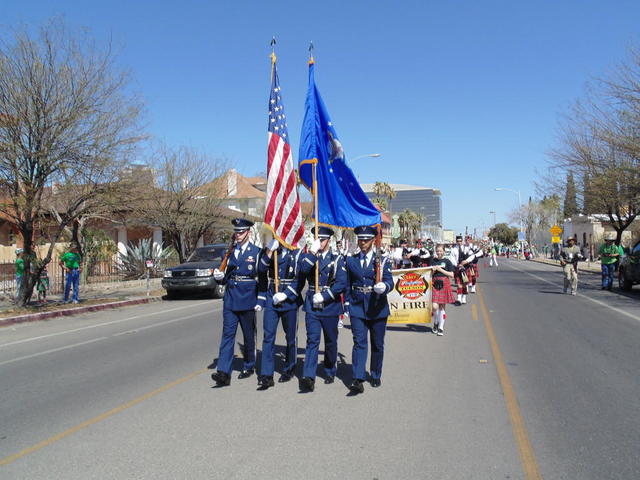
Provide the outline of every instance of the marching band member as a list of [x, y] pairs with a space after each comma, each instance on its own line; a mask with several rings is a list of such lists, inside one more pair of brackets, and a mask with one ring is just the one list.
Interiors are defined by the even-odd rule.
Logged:
[[467, 286], [467, 281], [462, 278], [467, 275], [467, 270], [470, 263], [473, 259], [473, 255], [468, 247], [463, 244], [463, 238], [461, 234], [456, 237], [456, 245], [452, 250], [450, 254], [451, 260], [456, 268], [454, 276], [457, 286], [457, 295], [456, 304], [466, 304]]
[[431, 258], [431, 265], [433, 273], [432, 280], [433, 324], [432, 331], [439, 336], [443, 336], [444, 327], [446, 316], [445, 312], [446, 304], [455, 302], [450, 279], [454, 277], [455, 268], [449, 259], [444, 258], [444, 245], [438, 244], [435, 250], [435, 258]]
[[476, 284], [479, 277], [479, 269], [478, 262], [480, 258], [484, 256], [484, 250], [479, 246], [474, 244], [471, 236], [467, 236], [467, 245], [474, 256], [473, 260], [471, 261], [470, 266], [472, 269], [472, 275], [470, 278], [470, 284], [468, 285], [468, 289], [469, 293], [476, 293]]
[[[297, 357], [297, 344], [298, 308], [302, 304], [298, 276], [298, 261], [300, 254], [300, 249], [290, 250], [282, 248], [278, 240], [273, 239], [261, 259], [258, 268], [259, 274], [268, 276], [268, 284], [263, 321], [263, 342], [260, 372], [258, 384], [263, 391], [274, 385], [273, 377], [275, 366], [275, 341], [278, 325], [281, 321], [285, 333], [286, 345], [285, 364], [281, 375], [278, 381], [281, 383], [289, 381], [294, 375]], [[276, 292], [273, 253], [277, 250], [278, 288]]]
[[359, 253], [346, 258], [346, 265], [348, 282], [345, 305], [348, 305], [348, 313], [350, 317], [354, 343], [352, 355], [353, 380], [349, 388], [354, 393], [364, 393], [365, 368], [368, 352], [368, 344], [367, 335], [370, 336], [372, 350], [370, 364], [371, 387], [380, 387], [381, 379], [384, 350], [384, 338], [386, 330], [387, 319], [390, 313], [387, 297], [387, 293], [393, 289], [393, 281], [390, 262], [383, 260], [380, 266], [381, 282], [376, 282], [376, 259], [372, 247], [378, 229], [370, 226], [360, 226], [353, 229], [358, 241]]
[[[329, 227], [322, 226], [318, 227], [318, 239], [313, 242], [309, 252], [302, 256], [300, 262], [301, 290], [306, 280], [309, 286], [303, 308], [306, 314], [305, 318], [307, 338], [303, 375], [299, 383], [301, 391], [314, 392], [321, 332], [324, 334], [324, 358], [323, 365], [325, 377], [324, 384], [330, 384], [334, 382], [337, 369], [337, 358], [338, 324], [340, 316], [344, 313], [341, 297], [345, 290], [347, 278], [344, 258], [341, 254], [332, 252], [329, 247], [330, 239], [334, 232]], [[318, 291], [315, 290], [315, 273], [318, 267]], [[316, 233], [314, 227], [311, 233]]]
[[254, 223], [245, 219], [237, 218], [233, 220], [235, 248], [229, 256], [225, 272], [214, 269], [214, 277], [217, 282], [226, 286], [223, 301], [223, 328], [217, 367], [217, 371], [210, 376], [218, 386], [226, 386], [230, 384], [232, 365], [237, 328], [239, 323], [244, 337], [242, 352], [244, 361], [243, 368], [238, 378], [243, 379], [251, 376], [254, 372], [256, 355], [255, 346], [256, 324], [256, 312], [262, 309], [258, 296], [257, 265], [260, 252], [260, 248], [249, 241], [250, 228]]

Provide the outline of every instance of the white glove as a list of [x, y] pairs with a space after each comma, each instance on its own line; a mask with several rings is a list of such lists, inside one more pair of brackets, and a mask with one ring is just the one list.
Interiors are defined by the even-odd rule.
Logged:
[[324, 300], [322, 294], [318, 292], [314, 294], [312, 299], [314, 304], [320, 304], [324, 303]]
[[316, 254], [320, 250], [321, 244], [321, 240], [319, 239], [315, 239], [312, 243], [309, 250], [310, 250], [311, 253]]
[[346, 304], [344, 309], [343, 316], [346, 320], [349, 316], [349, 312], [348, 307]]
[[273, 304], [276, 305], [286, 300], [287, 296], [284, 292], [278, 292], [274, 294], [272, 300], [273, 300]]
[[374, 292], [378, 294], [383, 294], [386, 290], [386, 284], [382, 282], [379, 282], [375, 284], [373, 288]]
[[260, 305], [255, 305], [254, 307], [254, 311], [257, 312], [259, 312], [263, 310], [263, 307]]
[[272, 252], [278, 249], [280, 245], [279, 241], [276, 239], [272, 239], [268, 246], [268, 250], [272, 251]]
[[215, 280], [218, 281], [222, 280], [224, 278], [225, 274], [216, 268], [217, 269], [214, 269], [213, 275]]

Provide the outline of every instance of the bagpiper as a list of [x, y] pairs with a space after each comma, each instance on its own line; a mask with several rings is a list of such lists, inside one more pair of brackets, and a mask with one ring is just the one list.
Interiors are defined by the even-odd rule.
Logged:
[[476, 293], [476, 284], [479, 277], [479, 267], [478, 262], [480, 258], [484, 256], [484, 250], [479, 246], [473, 243], [473, 238], [468, 234], [466, 244], [469, 249], [473, 255], [473, 259], [470, 264], [472, 270], [472, 274], [469, 279], [470, 281], [468, 287], [469, 293]]
[[237, 378], [242, 379], [250, 377], [254, 372], [256, 356], [255, 338], [256, 330], [256, 311], [261, 310], [258, 299], [257, 265], [261, 249], [249, 241], [250, 228], [255, 224], [247, 219], [237, 218], [231, 221], [234, 227], [234, 241], [233, 250], [229, 252], [227, 265], [224, 271], [214, 269], [214, 277], [217, 282], [226, 286], [223, 301], [223, 328], [218, 360], [217, 369], [211, 376], [218, 386], [226, 386], [230, 384], [236, 334], [239, 323], [243, 334], [243, 343], [242, 352], [244, 361], [242, 371]]
[[[302, 255], [300, 263], [300, 275], [302, 279], [302, 287], [306, 281], [309, 286], [306, 295], [304, 305], [307, 339], [303, 372], [299, 385], [301, 391], [313, 392], [315, 387], [315, 381], [318, 359], [318, 353], [322, 332], [324, 335], [324, 353], [323, 368], [325, 377], [323, 382], [328, 385], [334, 382], [337, 369], [337, 357], [338, 325], [340, 317], [344, 312], [341, 298], [346, 288], [347, 277], [344, 258], [342, 254], [332, 252], [329, 245], [333, 230], [324, 226], [318, 226], [318, 239], [313, 242], [308, 253]], [[318, 269], [318, 290], [316, 290], [316, 269]], [[315, 227], [311, 230], [315, 235]]]
[[[365, 367], [368, 354], [368, 334], [371, 338], [371, 356], [370, 365], [371, 387], [377, 387], [381, 386], [381, 379], [384, 351], [384, 340], [386, 329], [387, 319], [390, 313], [387, 295], [393, 288], [393, 282], [390, 261], [386, 261], [379, 256], [374, 255], [373, 244], [378, 229], [370, 226], [359, 226], [354, 229], [360, 252], [346, 258], [346, 266], [348, 282], [346, 293], [346, 303], [351, 323], [354, 344], [352, 354], [353, 380], [349, 388], [354, 393], [364, 393], [364, 382], [366, 378]], [[375, 276], [378, 269], [380, 273], [380, 282]]]
[[462, 235], [456, 235], [456, 246], [451, 250], [450, 257], [451, 261], [456, 268], [454, 274], [454, 278], [457, 285], [457, 295], [456, 304], [466, 304], [466, 296], [468, 292], [467, 288], [469, 263], [473, 260], [473, 254], [468, 246], [464, 245]]
[[[259, 273], [267, 277], [268, 283], [263, 319], [263, 342], [260, 372], [258, 379], [258, 384], [261, 390], [274, 386], [273, 378], [275, 367], [275, 340], [278, 324], [282, 322], [286, 343], [285, 364], [281, 375], [278, 381], [281, 383], [289, 381], [294, 375], [297, 357], [297, 341], [298, 309], [302, 303], [298, 277], [298, 263], [300, 255], [300, 249], [289, 250], [281, 246], [278, 240], [274, 239], [270, 243], [260, 261], [258, 269]], [[276, 267], [278, 276], [278, 285], [276, 289], [275, 272]], [[274, 251], [277, 251], [277, 268], [274, 261]]]

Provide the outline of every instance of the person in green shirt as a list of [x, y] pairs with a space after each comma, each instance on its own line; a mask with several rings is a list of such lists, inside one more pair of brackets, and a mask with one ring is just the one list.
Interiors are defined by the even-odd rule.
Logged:
[[23, 256], [23, 249], [19, 247], [16, 251], [15, 271], [16, 287], [16, 298], [18, 298], [21, 290], [23, 277], [24, 274], [25, 264]]
[[607, 233], [605, 236], [605, 243], [599, 247], [599, 255], [601, 263], [602, 279], [602, 290], [607, 289], [610, 291], [612, 290], [614, 274], [616, 270], [619, 259], [624, 253], [622, 247], [614, 244], [615, 234], [611, 233]]
[[72, 300], [75, 305], [79, 302], [79, 291], [78, 293], [79, 286], [80, 270], [81, 258], [78, 252], [79, 250], [77, 246], [73, 245], [70, 251], [63, 254], [60, 258], [59, 264], [66, 273], [66, 277], [64, 297], [64, 303], [69, 303], [69, 295], [72, 286], [73, 288], [73, 293]]

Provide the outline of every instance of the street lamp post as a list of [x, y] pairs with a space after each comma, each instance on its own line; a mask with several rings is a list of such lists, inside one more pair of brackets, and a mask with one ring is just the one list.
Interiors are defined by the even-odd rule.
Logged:
[[[368, 154], [360, 155], [355, 157], [350, 160], [350, 163], [352, 163], [356, 160], [369, 157], [372, 158], [377, 158], [381, 156], [381, 154], [379, 153], [370, 153], [372, 154]], [[358, 182], [360, 183], [360, 175], [357, 175]]]
[[493, 225], [495, 228], [496, 222], [496, 212], [494, 211], [489, 211], [490, 214], [493, 214]]

